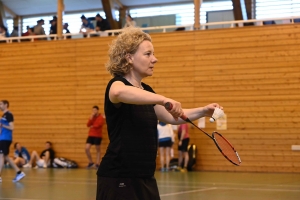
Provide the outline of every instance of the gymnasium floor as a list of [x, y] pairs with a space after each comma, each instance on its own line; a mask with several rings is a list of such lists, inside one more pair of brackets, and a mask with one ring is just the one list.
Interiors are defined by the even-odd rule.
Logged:
[[[191, 172], [187, 173], [173, 172], [166, 173], [156, 172], [156, 176], [162, 200], [197, 200], [201, 199], [206, 200], [300, 200], [300, 174], [286, 173], [243, 173], [221, 172]], [[0, 185], [0, 200], [95, 200], [96, 182], [96, 170], [76, 169], [25, 169], [26, 177], [18, 183], [12, 183], [15, 174], [12, 169], [3, 169], [2, 176], [3, 181]]]

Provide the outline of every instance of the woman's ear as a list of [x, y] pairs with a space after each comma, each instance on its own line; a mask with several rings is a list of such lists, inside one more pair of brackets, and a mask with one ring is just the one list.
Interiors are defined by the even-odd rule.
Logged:
[[131, 54], [126, 54], [125, 59], [126, 57], [127, 62], [131, 64], [133, 63], [132, 56]]

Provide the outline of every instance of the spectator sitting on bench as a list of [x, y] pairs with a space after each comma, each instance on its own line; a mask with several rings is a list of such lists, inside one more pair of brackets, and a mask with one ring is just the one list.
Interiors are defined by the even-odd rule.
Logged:
[[36, 163], [36, 167], [34, 168], [44, 168], [51, 167], [54, 159], [55, 157], [55, 153], [53, 149], [52, 148], [52, 143], [48, 141], [46, 143], [46, 148], [39, 156], [38, 153], [35, 151], [33, 151], [31, 155], [31, 158], [28, 164], [27, 164], [22, 167], [32, 167], [33, 163], [34, 159]]
[[20, 145], [21, 144], [16, 142], [14, 145], [15, 150], [14, 155], [14, 159], [13, 159], [15, 164], [19, 167], [24, 167], [22, 166], [30, 162], [30, 156], [26, 148]]

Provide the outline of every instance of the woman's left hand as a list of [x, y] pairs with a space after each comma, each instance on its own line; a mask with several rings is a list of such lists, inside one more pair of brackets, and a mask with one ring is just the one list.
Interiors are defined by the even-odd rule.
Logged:
[[213, 115], [215, 108], [219, 108], [223, 110], [223, 107], [216, 103], [211, 103], [213, 104], [209, 104], [204, 107], [204, 110], [205, 116], [210, 117]]

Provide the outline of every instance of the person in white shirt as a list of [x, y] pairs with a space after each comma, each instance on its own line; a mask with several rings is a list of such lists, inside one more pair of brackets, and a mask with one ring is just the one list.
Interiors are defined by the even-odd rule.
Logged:
[[136, 23], [132, 17], [130, 16], [132, 15], [127, 15], [126, 18], [126, 22], [124, 26], [124, 28], [129, 27], [136, 27]]
[[172, 126], [161, 121], [160, 120], [157, 126], [158, 134], [158, 144], [160, 153], [160, 157], [161, 171], [164, 172], [168, 171], [169, 170], [170, 156], [170, 151], [172, 144], [173, 131]]

